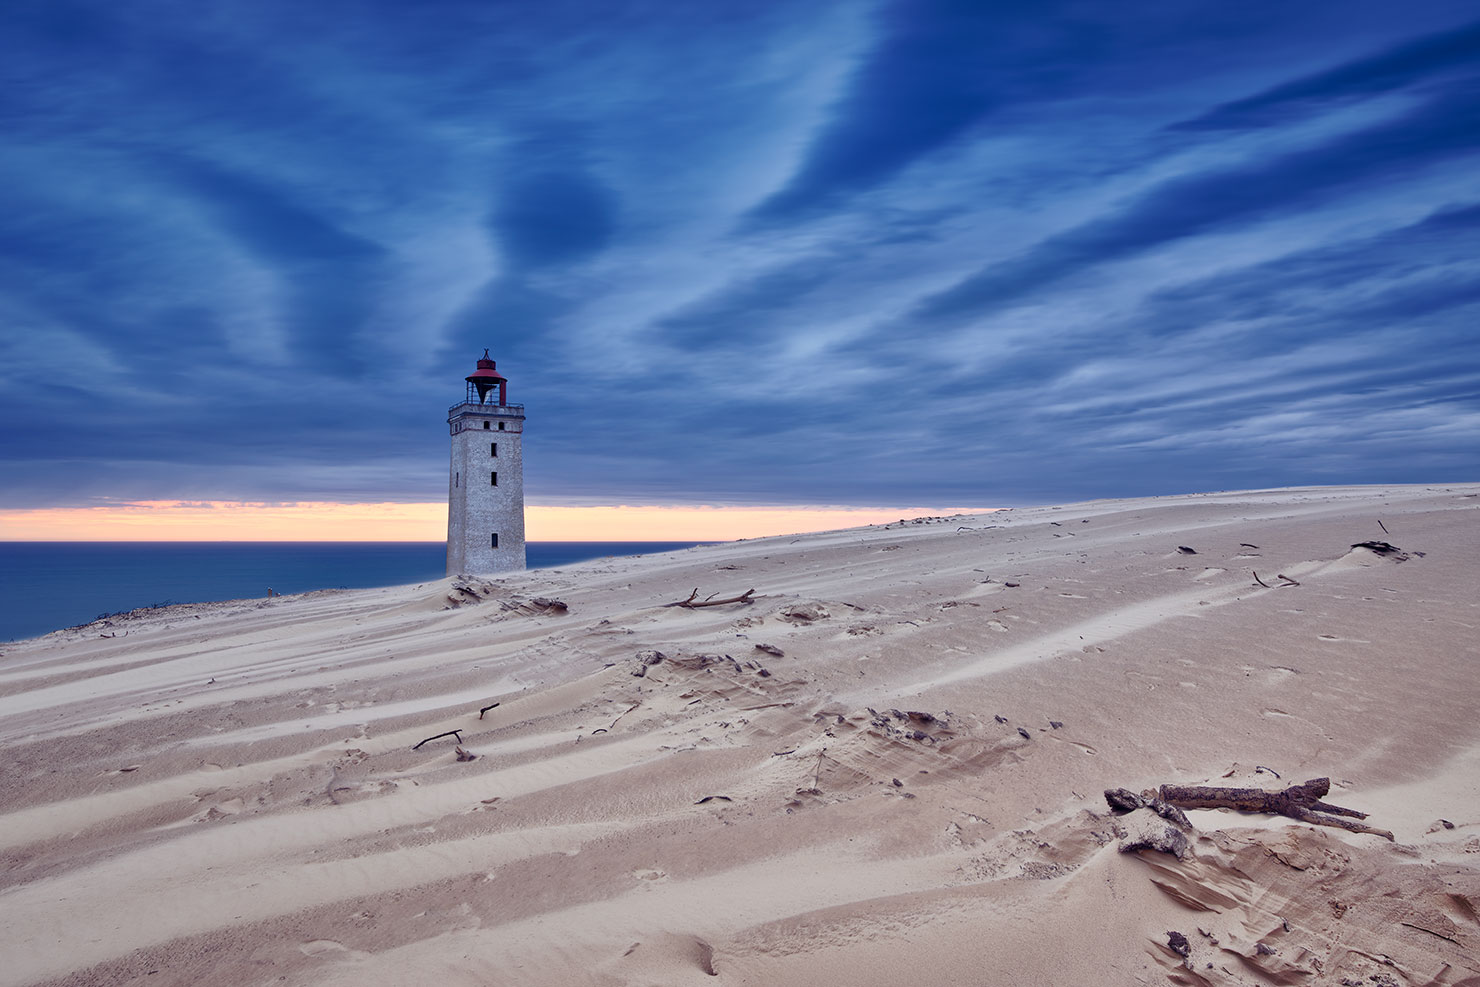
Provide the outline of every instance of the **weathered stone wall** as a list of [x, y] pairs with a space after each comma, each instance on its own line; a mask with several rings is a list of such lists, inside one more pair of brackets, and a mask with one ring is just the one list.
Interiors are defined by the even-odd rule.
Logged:
[[[525, 569], [526, 564], [522, 464], [523, 408], [490, 406], [480, 410], [456, 409], [450, 418], [451, 442], [447, 560], [447, 574], [485, 574]], [[498, 548], [492, 548], [491, 534], [499, 534]], [[498, 472], [498, 485], [491, 484], [491, 473]], [[497, 455], [492, 455], [492, 444], [497, 443]]]

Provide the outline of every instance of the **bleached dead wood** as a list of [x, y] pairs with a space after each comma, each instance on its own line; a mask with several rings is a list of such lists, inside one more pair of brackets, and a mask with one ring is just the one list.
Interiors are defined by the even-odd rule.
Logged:
[[753, 588], [738, 596], [716, 600], [712, 596], [703, 600], [697, 600], [699, 589], [695, 588], [687, 599], [662, 605], [666, 607], [703, 608], [738, 603], [747, 605], [753, 602], [752, 598], [755, 591]]

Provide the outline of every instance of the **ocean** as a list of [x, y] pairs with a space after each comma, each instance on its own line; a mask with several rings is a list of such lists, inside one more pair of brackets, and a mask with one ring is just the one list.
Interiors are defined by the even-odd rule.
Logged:
[[[398, 585], [440, 579], [445, 575], [445, 543], [154, 543], [0, 542], [0, 641], [17, 640], [92, 621], [101, 615], [166, 604], [265, 597], [269, 589], [285, 594], [328, 588], [364, 588]], [[526, 545], [529, 568], [549, 568], [609, 556], [634, 556], [690, 547], [697, 542], [536, 542]]]

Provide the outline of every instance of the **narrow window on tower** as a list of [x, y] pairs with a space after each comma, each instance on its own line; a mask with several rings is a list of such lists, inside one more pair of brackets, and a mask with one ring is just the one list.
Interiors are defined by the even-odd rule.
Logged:
[[498, 473], [495, 471], [490, 473], [491, 479], [491, 486], [498, 486]]
[[[483, 427], [485, 430], [490, 429], [490, 424], [487, 420], [483, 422]], [[503, 429], [503, 424], [500, 422], [500, 428]]]
[[491, 547], [496, 549], [498, 546], [498, 539], [499, 537], [497, 533], [492, 533], [491, 538]]
[[499, 430], [505, 430], [505, 423], [501, 421], [500, 423], [499, 421]]
[[460, 487], [460, 470], [455, 473], [455, 487]]
[[498, 457], [498, 447], [496, 442], [493, 443], [491, 443], [491, 449], [490, 453], [491, 457]]

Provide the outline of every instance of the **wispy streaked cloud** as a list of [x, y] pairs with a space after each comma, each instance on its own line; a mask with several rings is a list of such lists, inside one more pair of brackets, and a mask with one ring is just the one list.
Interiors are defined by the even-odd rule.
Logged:
[[0, 16], [0, 507], [72, 508], [110, 500], [437, 502], [444, 488], [445, 410], [486, 345], [530, 414], [525, 466], [531, 500], [547, 504], [987, 504], [1231, 487], [1473, 478], [1480, 452], [1480, 22], [1466, 3], [1303, 5], [998, 5], [952, 0], [481, 3], [217, 2], [189, 13], [167, 1], [23, 0]]

